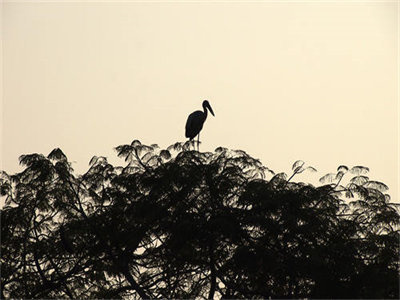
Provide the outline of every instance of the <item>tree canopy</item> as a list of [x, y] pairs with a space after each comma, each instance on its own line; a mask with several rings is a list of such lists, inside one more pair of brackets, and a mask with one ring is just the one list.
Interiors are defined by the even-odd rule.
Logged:
[[21, 298], [209, 298], [399, 298], [399, 209], [386, 193], [387, 185], [367, 178], [368, 168], [361, 166], [339, 166], [336, 172], [322, 176], [320, 186], [292, 181], [295, 174], [316, 170], [297, 160], [293, 165], [293, 174], [275, 173], [243, 151], [218, 148], [213, 152], [190, 151], [187, 144], [177, 143], [163, 150], [156, 145], [145, 145], [136, 140], [129, 144], [116, 147], [117, 154], [125, 160], [124, 166], [112, 166], [105, 157], [93, 157], [87, 172], [76, 176], [70, 162], [60, 149], [54, 149], [47, 157], [41, 154], [22, 155], [19, 162], [25, 167], [22, 172], [12, 175], [2, 172], [0, 180], [0, 192], [7, 202], [1, 211], [1, 297]]

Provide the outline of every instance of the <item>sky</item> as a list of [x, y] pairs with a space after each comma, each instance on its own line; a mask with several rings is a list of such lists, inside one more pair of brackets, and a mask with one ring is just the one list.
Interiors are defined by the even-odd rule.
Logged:
[[209, 115], [201, 134], [201, 151], [212, 151], [219, 146], [245, 151], [276, 172], [290, 172], [292, 164], [299, 159], [316, 168], [318, 173], [303, 173], [296, 179], [313, 183], [328, 172], [335, 172], [339, 165], [370, 167], [370, 178], [388, 184], [392, 198], [399, 200], [399, 63], [398, 59], [399, 1], [254, 1], [250, 2], [228, 1], [126, 1], [116, 2], [98, 1], [6, 1], [1, 4], [2, 84], [0, 169], [10, 173], [21, 171], [17, 161], [20, 154], [41, 153], [46, 155], [56, 147], [60, 147], [71, 161], [76, 173], [81, 174], [87, 170], [92, 155], [106, 155], [112, 163], [121, 164], [113, 148], [137, 139], [146, 144], [157, 143], [161, 148], [185, 140], [184, 129], [187, 117], [190, 113], [201, 108], [202, 101], [208, 98], [216, 117]]

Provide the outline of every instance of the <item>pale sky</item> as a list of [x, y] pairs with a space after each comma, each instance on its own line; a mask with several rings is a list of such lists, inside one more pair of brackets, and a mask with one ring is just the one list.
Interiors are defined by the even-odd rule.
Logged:
[[399, 105], [398, 98], [398, 37], [399, 1], [265, 2], [149, 2], [54, 2], [2, 1], [2, 105], [1, 168], [9, 173], [19, 172], [18, 158], [21, 154], [42, 153], [46, 155], [55, 147], [60, 147], [66, 154], [78, 174], [87, 170], [92, 155], [105, 155], [114, 163], [120, 163], [113, 148], [136, 139], [148, 144], [156, 143], [163, 147], [185, 140], [184, 129], [187, 115], [201, 108], [202, 100], [208, 99], [216, 115], [208, 117], [201, 134], [201, 151], [212, 151], [219, 146], [244, 150], [276, 172], [290, 172], [292, 163], [300, 158], [317, 169], [318, 173], [298, 176], [297, 180], [314, 182], [328, 172], [335, 172], [339, 165], [362, 165], [371, 168], [370, 177], [388, 184], [392, 198], [398, 200]]

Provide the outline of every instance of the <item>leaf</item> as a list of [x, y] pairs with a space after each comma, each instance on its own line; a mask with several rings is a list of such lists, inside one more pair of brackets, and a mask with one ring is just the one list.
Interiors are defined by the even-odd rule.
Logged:
[[97, 156], [93, 156], [89, 162], [90, 167], [91, 166], [95, 165], [98, 159], [98, 157]]
[[[300, 166], [301, 167], [305, 164], [304, 161], [300, 160], [297, 160], [292, 166], [292, 170], [295, 170], [295, 168], [298, 168]], [[293, 171], [295, 172], [297, 171]]]
[[136, 147], [141, 145], [141, 142], [139, 140], [136, 140], [132, 141], [131, 145], [132, 147]]
[[272, 175], [275, 175], [275, 172], [267, 167], [263, 167], [263, 171], [264, 170], [268, 172]]
[[348, 167], [344, 165], [341, 165], [337, 168], [337, 172], [344, 172], [344, 173], [348, 171], [350, 169]]
[[93, 156], [89, 163], [90, 166], [98, 165], [107, 164], [107, 158], [103, 156]]
[[143, 156], [149, 153], [152, 153], [153, 152], [153, 148], [149, 146], [145, 145], [141, 145], [143, 144], [139, 145], [138, 145], [134, 147], [135, 151], [136, 151], [138, 156], [141, 156], [143, 152], [147, 152], [147, 153], [143, 155]]
[[358, 185], [362, 185], [368, 182], [369, 181], [369, 177], [361, 175], [353, 177], [350, 181], [351, 182]]
[[287, 178], [287, 174], [283, 172], [276, 174], [271, 180], [271, 181], [277, 179], [282, 180], [286, 180]]
[[310, 170], [312, 172], [317, 172], [317, 171], [314, 167], [310, 166], [305, 169], [306, 170]]
[[54, 148], [47, 157], [49, 159], [56, 160], [67, 161], [67, 157], [66, 156], [62, 151], [60, 148]]
[[331, 183], [334, 179], [336, 176], [336, 174], [334, 173], [329, 173], [325, 175], [318, 180], [322, 183], [327, 183], [325, 182]]
[[336, 180], [341, 180], [343, 177], [345, 173], [341, 171], [340, 171], [336, 174], [335, 179]]
[[368, 189], [360, 185], [354, 184], [355, 183], [351, 183], [347, 185], [347, 188], [353, 192], [354, 193], [358, 194], [363, 199], [367, 197], [369, 193], [368, 194]]
[[182, 143], [178, 142], [174, 144], [169, 146], [167, 149], [169, 151], [173, 150], [176, 151], [181, 151], [182, 149]]
[[303, 172], [304, 170], [302, 166], [297, 166], [294, 170], [293, 172], [299, 174]]
[[356, 175], [365, 174], [369, 172], [369, 168], [361, 166], [355, 166], [349, 171], [353, 174], [358, 174]]
[[224, 152], [225, 152], [229, 149], [222, 147], [217, 147], [215, 150], [215, 152], [219, 153]]
[[389, 189], [387, 185], [381, 182], [375, 181], [370, 181], [364, 184], [364, 186], [368, 188], [372, 188], [377, 190], [381, 192], [385, 192]]
[[160, 156], [164, 159], [169, 160], [171, 157], [171, 155], [169, 151], [167, 150], [163, 150], [160, 152]]
[[30, 166], [35, 162], [39, 161], [43, 159], [45, 159], [43, 155], [34, 153], [34, 154], [21, 155], [19, 158], [20, 163], [21, 165]]
[[124, 157], [126, 159], [127, 156], [133, 151], [133, 147], [130, 145], [119, 145], [121, 146], [117, 146], [115, 149], [117, 152], [117, 156], [120, 157]]
[[154, 155], [152, 152], [148, 152], [142, 156], [141, 160], [146, 164], [148, 164], [151, 159], [152, 159]]
[[241, 150], [234, 150], [234, 152], [233, 150], [234, 154], [241, 156], [248, 157], [248, 155], [245, 151]]

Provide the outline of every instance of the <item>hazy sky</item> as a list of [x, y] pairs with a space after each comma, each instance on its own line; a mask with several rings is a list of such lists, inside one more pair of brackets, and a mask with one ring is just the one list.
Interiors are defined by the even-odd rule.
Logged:
[[204, 2], [39, 2], [4, 1], [2, 5], [2, 50], [3, 90], [1, 151], [2, 169], [12, 173], [18, 171], [18, 155], [35, 152], [47, 155], [54, 147], [60, 147], [74, 164], [77, 174], [85, 171], [92, 155], [104, 155], [116, 163], [114, 147], [138, 139], [144, 143], [156, 143], [163, 147], [184, 139], [184, 128], [187, 116], [193, 111], [201, 108], [201, 102], [208, 98], [217, 117], [209, 116], [201, 134], [201, 151], [212, 151], [219, 146], [244, 150], [277, 172], [289, 172], [293, 162], [299, 158], [318, 169], [317, 175], [301, 175], [297, 180], [314, 180], [344, 164], [349, 166], [362, 165], [371, 168], [370, 178], [388, 183], [393, 198], [398, 198], [398, 142], [399, 138], [398, 71], [398, 26], [399, 10], [397, 1], [351, 2]]

